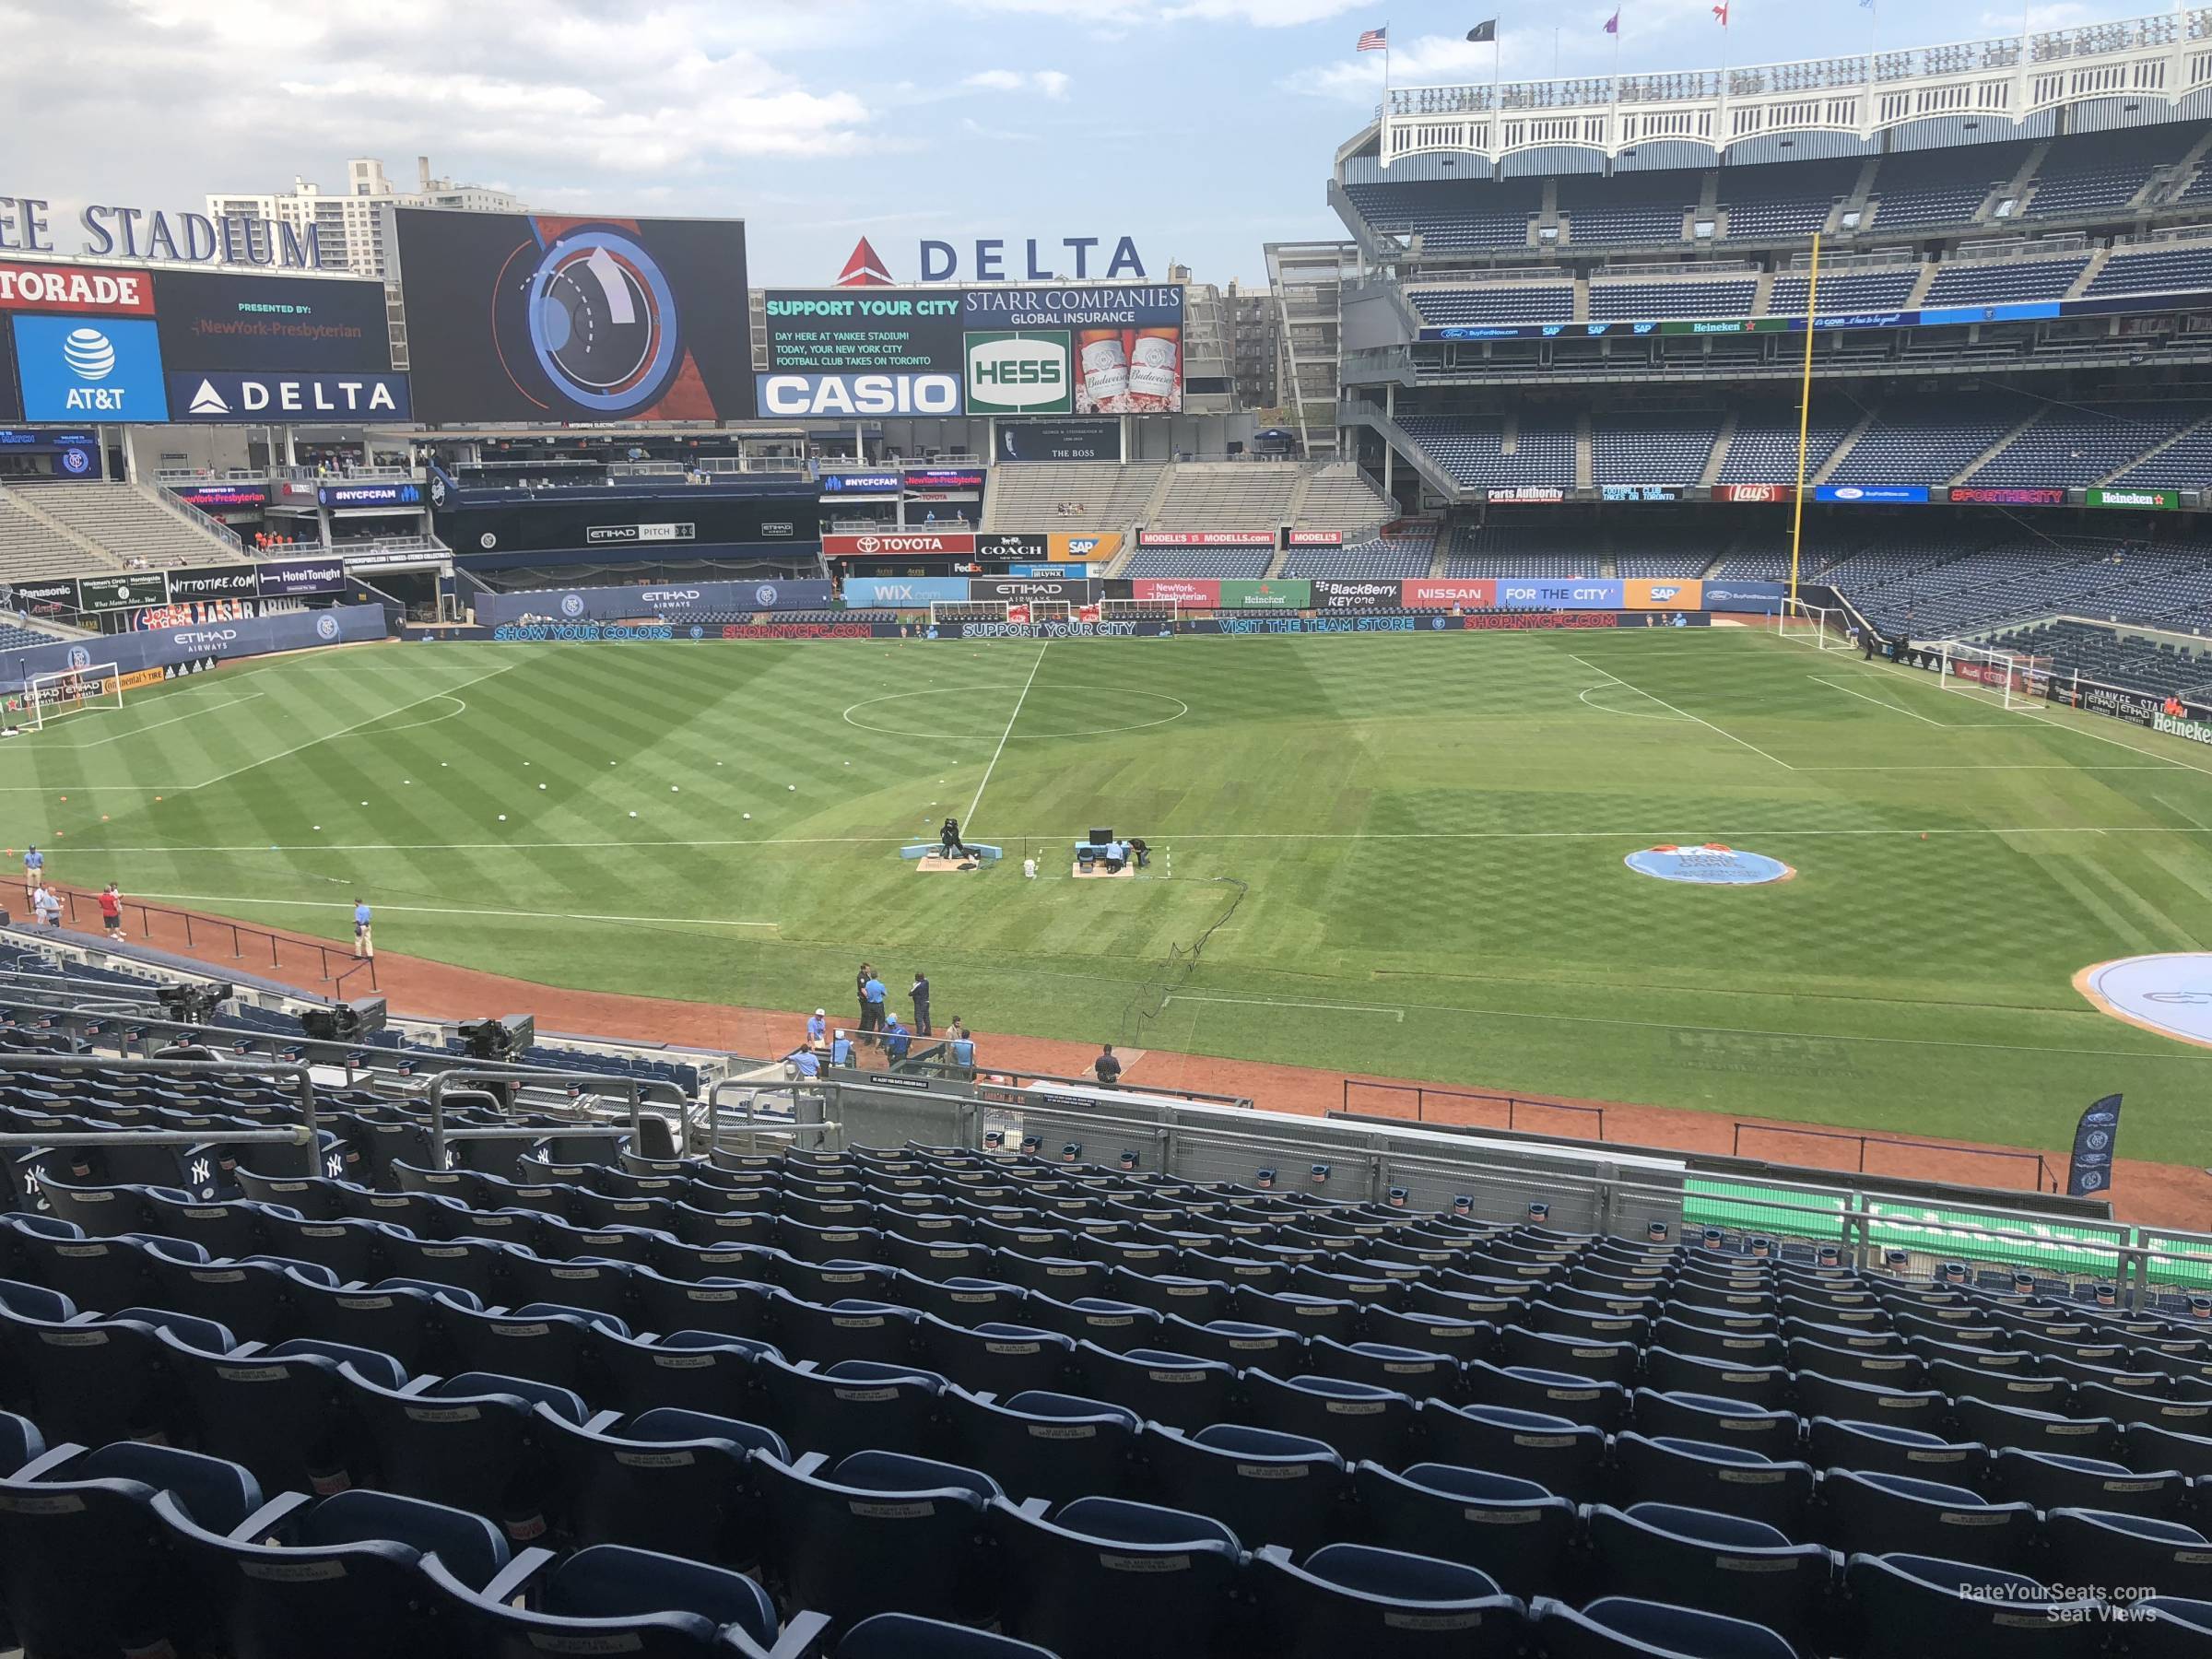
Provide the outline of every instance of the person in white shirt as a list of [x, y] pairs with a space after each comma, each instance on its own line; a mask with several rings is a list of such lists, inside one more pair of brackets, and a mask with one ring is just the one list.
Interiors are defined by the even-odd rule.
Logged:
[[40, 922], [46, 926], [56, 929], [60, 928], [62, 906], [60, 900], [52, 891], [41, 885], [34, 892], [32, 901]]
[[1032, 880], [1037, 879], [1038, 868], [1035, 857], [1026, 857], [1023, 863], [1023, 872], [1025, 878]]

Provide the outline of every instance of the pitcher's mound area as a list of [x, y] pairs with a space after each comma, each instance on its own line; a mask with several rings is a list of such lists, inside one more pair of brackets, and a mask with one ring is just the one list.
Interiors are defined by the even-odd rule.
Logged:
[[2212, 1048], [2212, 953], [2194, 952], [2150, 955], [2118, 959], [2088, 967], [2074, 977], [2075, 987], [2104, 1012], [2128, 1022], [2183, 1041]]
[[1768, 855], [1734, 849], [1721, 842], [1692, 845], [1662, 844], [1630, 853], [1624, 861], [1630, 869], [1659, 879], [1695, 885], [1738, 886], [1768, 884], [1794, 878], [1794, 868]]

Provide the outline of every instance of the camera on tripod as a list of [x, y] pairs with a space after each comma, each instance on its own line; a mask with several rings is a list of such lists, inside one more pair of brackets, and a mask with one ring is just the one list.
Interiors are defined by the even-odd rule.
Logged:
[[508, 1016], [462, 1022], [458, 1031], [470, 1055], [478, 1060], [503, 1064], [517, 1061], [535, 1042], [534, 1016]]
[[318, 1041], [352, 1041], [361, 1040], [385, 1029], [387, 1022], [387, 1003], [382, 996], [355, 999], [328, 1007], [304, 1010], [300, 1018], [306, 1037]]
[[207, 1024], [218, 1005], [234, 994], [235, 986], [228, 982], [187, 982], [157, 987], [157, 998], [171, 1021], [182, 1024]]

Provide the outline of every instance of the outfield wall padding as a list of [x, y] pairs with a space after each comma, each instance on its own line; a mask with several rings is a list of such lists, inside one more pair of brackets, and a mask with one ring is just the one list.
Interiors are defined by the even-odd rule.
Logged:
[[0, 654], [0, 686], [16, 690], [30, 677], [112, 663], [122, 673], [384, 639], [389, 633], [383, 606], [359, 605], [222, 623], [135, 631], [91, 640], [73, 641]]

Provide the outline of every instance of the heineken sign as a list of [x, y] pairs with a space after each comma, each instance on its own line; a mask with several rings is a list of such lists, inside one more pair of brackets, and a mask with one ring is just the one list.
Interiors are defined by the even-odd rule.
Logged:
[[2174, 511], [2181, 507], [2181, 491], [2169, 488], [2091, 488], [2086, 491], [2086, 505], [2092, 508], [2111, 508], [2138, 510]]

